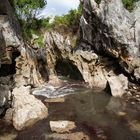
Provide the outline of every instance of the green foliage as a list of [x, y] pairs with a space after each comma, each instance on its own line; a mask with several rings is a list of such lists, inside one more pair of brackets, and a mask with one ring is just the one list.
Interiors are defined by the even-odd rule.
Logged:
[[82, 14], [83, 9], [81, 4], [80, 6], [79, 4], [79, 8], [76, 10], [70, 10], [68, 14], [61, 16], [55, 16], [54, 21], [48, 26], [48, 25], [46, 26], [51, 28], [57, 27], [61, 25], [64, 25], [69, 28], [73, 30], [73, 31], [77, 31], [77, 30], [79, 27], [79, 21]]
[[39, 38], [35, 39], [32, 43], [42, 47], [44, 46], [43, 43], [43, 39], [42, 35], [45, 30], [51, 30], [55, 28], [55, 29], [60, 27], [59, 26], [63, 25], [67, 28], [65, 29], [69, 29], [72, 31], [76, 32], [79, 27], [79, 22], [83, 9], [82, 5], [80, 4], [78, 9], [76, 10], [70, 10], [68, 14], [61, 16], [55, 16], [51, 23], [50, 20], [51, 18], [49, 17], [45, 19], [37, 19], [36, 16], [42, 7], [43, 8], [46, 4], [46, 0], [9, 0], [11, 4], [15, 10], [16, 13], [22, 28], [21, 27], [22, 31], [24, 37], [27, 42], [31, 43], [32, 34], [35, 34], [39, 36]]
[[22, 31], [24, 36], [27, 41], [32, 37], [32, 33], [36, 32], [35, 31], [40, 29], [41, 27], [41, 21], [36, 18], [37, 14], [38, 14], [40, 9], [44, 7], [46, 4], [46, 0], [9, 0], [11, 4], [15, 10], [15, 14], [16, 13], [22, 28]]
[[123, 3], [125, 8], [129, 10], [130, 11], [132, 11], [135, 7], [135, 5], [138, 0], [122, 0]]
[[44, 7], [46, 5], [46, 1], [44, 0], [10, 0], [13, 7], [14, 7], [19, 18], [20, 19], [24, 19], [28, 21], [29, 22], [34, 18], [35, 18], [38, 13], [39, 9]]
[[43, 38], [44, 37], [40, 35], [38, 38], [33, 41], [33, 44], [35, 44], [39, 46], [40, 47], [44, 47]]
[[[135, 5], [138, 0], [122, 0], [123, 3], [125, 8], [130, 11], [132, 11], [135, 7]], [[96, 0], [94, 1], [98, 4], [100, 4], [101, 0]]]

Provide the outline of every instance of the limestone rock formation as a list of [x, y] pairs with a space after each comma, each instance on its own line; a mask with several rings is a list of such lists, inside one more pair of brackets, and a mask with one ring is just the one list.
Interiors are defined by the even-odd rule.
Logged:
[[16, 73], [15, 78], [16, 86], [18, 87], [22, 86], [26, 86], [30, 85], [34, 87], [38, 87], [45, 83], [48, 79], [48, 75], [46, 59], [45, 56], [47, 56], [43, 53], [46, 51], [39, 49], [37, 51], [32, 49], [31, 47], [24, 47], [26, 48], [21, 48], [21, 54], [16, 60]]
[[65, 66], [64, 65], [63, 62], [67, 64], [67, 67], [71, 67], [71, 70], [69, 74], [72, 73], [72, 75], [71, 76], [80, 74], [79, 75], [79, 78], [84, 80], [86, 82], [92, 87], [93, 85], [92, 72], [94, 69], [93, 67], [98, 60], [98, 56], [95, 53], [86, 51], [78, 50], [75, 52], [72, 48], [71, 41], [65, 40], [63, 36], [55, 32], [50, 32], [52, 33], [47, 32], [45, 35], [46, 51], [47, 57], [47, 62], [49, 70], [50, 76], [52, 75], [56, 75], [56, 69], [55, 69], [58, 62], [59, 60], [60, 64], [62, 61], [62, 66], [58, 65], [61, 67]]
[[0, 47], [1, 51], [0, 52], [0, 64], [11, 64], [12, 62], [12, 55], [13, 51], [19, 47], [23, 44], [22, 36], [21, 35], [21, 31], [19, 25], [12, 8], [11, 7], [8, 1], [9, 0], [1, 0], [0, 7], [0, 45], [1, 43]]
[[[13, 79], [14, 79], [12, 75], [15, 73], [14, 64], [15, 66], [14, 58], [19, 54], [17, 53], [19, 48], [23, 43], [22, 39], [18, 22], [10, 5], [8, 1], [6, 0], [1, 0], [0, 5], [0, 102], [2, 103], [1, 108], [1, 110], [6, 111], [4, 110], [11, 106], [10, 105], [9, 103], [10, 103], [12, 99], [10, 94], [13, 86]], [[0, 116], [2, 112], [0, 112]]]
[[[25, 86], [40, 87], [47, 79], [47, 65], [44, 60], [45, 55], [41, 49], [39, 50], [35, 50], [26, 44], [23, 40], [20, 27], [18, 21], [8, 0], [1, 0], [0, 3], [0, 115], [5, 113], [6, 109], [12, 107], [14, 112], [13, 119], [13, 123], [16, 129], [20, 130], [30, 125], [31, 125], [37, 121], [46, 117], [47, 115], [47, 109], [43, 103], [35, 98], [34, 96], [29, 94], [29, 90], [25, 90], [28, 88], [24, 87]], [[11, 93], [12, 89], [14, 91]]]
[[25, 87], [23, 86], [19, 88], [15, 88], [13, 91], [14, 98], [13, 105], [13, 124], [16, 129], [19, 130], [23, 129], [32, 125], [38, 121], [39, 120], [46, 118], [48, 115], [48, 110], [44, 104], [39, 100], [37, 99], [32, 95], [30, 95], [30, 88], [32, 87]]
[[[0, 64], [1, 68], [2, 66], [7, 64], [10, 65], [16, 61], [16, 66], [14, 67], [17, 67], [16, 76], [16, 82], [17, 86], [24, 85], [30, 85], [39, 86], [44, 81], [47, 79], [47, 74], [43, 74], [48, 72], [45, 67], [45, 65], [48, 65], [43, 63], [45, 63], [43, 57], [45, 57], [45, 54], [43, 54], [43, 50], [35, 50], [29, 46], [24, 43], [23, 40], [21, 33], [21, 30], [12, 8], [7, 0], [6, 1], [2, 0], [0, 4], [0, 50]], [[17, 52], [18, 54], [18, 56], [12, 56], [15, 54], [16, 55]], [[2, 73], [4, 70], [2, 71], [2, 67], [1, 69]], [[17, 59], [15, 58], [18, 57]]]
[[[50, 77], [51, 75], [55, 75], [57, 76], [60, 71], [62, 75], [66, 75], [72, 78], [75, 78], [74, 75], [79, 75], [77, 78], [76, 76], [77, 80], [80, 76], [80, 80], [84, 80], [85, 83], [88, 83], [89, 86], [98, 88], [102, 90], [105, 89], [108, 84], [110, 85], [110, 89], [113, 96], [121, 96], [125, 93], [128, 88], [128, 80], [123, 74], [119, 73], [115, 73], [116, 69], [117, 69], [115, 61], [109, 58], [98, 55], [92, 51], [88, 51], [79, 49], [74, 50], [71, 41], [73, 40], [67, 40], [68, 36], [65, 40], [64, 38], [65, 37], [60, 34], [55, 32], [51, 32], [51, 33], [47, 32], [44, 37], [44, 41], [46, 46], [47, 61]], [[116, 79], [117, 83], [114, 83], [114, 79]], [[114, 85], [118, 83], [118, 84], [120, 86]], [[57, 73], [57, 68], [59, 69]]]
[[[136, 81], [139, 81], [139, 78], [138, 69], [140, 66], [140, 19], [139, 15], [140, 7], [138, 4], [136, 8], [132, 13], [131, 13], [125, 9], [122, 3], [122, 0], [101, 0], [101, 2], [99, 5], [94, 1], [96, 0], [82, 0], [83, 5], [84, 9], [84, 13], [82, 17], [81, 18], [80, 24], [81, 34], [81, 47], [84, 48], [90, 48], [91, 50], [95, 50], [99, 53], [101, 54], [103, 53], [107, 55], [112, 57], [117, 58], [118, 61], [121, 67], [128, 73], [135, 77]], [[91, 47], [86, 47], [89, 46]]]
[[125, 93], [128, 88], [128, 81], [127, 77], [126, 77], [122, 74], [121, 74], [117, 76], [106, 76], [108, 82], [111, 92], [111, 94], [115, 97], [120, 97]]
[[50, 125], [51, 131], [61, 133], [68, 132], [76, 128], [75, 122], [69, 121], [50, 121]]

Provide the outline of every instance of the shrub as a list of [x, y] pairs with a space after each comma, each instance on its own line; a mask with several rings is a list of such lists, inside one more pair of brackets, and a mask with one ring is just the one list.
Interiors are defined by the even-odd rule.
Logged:
[[135, 7], [136, 3], [136, 2], [139, 0], [122, 0], [124, 7], [131, 12], [131, 10], [132, 12]]

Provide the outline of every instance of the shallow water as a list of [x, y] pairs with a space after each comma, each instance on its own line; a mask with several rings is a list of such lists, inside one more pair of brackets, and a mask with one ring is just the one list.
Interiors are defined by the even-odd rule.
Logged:
[[[95, 89], [89, 89], [78, 86], [74, 86], [74, 90], [71, 90], [71, 95], [66, 96], [58, 98], [50, 99], [46, 98], [45, 96], [40, 98], [46, 105], [49, 109], [49, 117], [45, 120], [39, 122], [30, 128], [23, 131], [18, 132], [11, 126], [9, 126], [4, 123], [0, 122], [0, 140], [58, 140], [62, 140], [61, 138], [47, 138], [46, 135], [48, 136], [53, 134], [49, 126], [49, 121], [54, 121], [65, 120], [74, 121], [76, 124], [76, 128], [71, 133], [79, 132], [83, 132], [90, 137], [91, 140], [140, 140], [140, 110], [133, 109], [133, 106], [128, 106], [125, 101], [121, 99], [112, 97], [108, 94], [102, 91]], [[59, 137], [59, 133], [58, 136]]]

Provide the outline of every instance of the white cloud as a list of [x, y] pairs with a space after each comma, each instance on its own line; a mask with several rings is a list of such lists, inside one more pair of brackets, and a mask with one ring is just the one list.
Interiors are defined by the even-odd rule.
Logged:
[[68, 11], [72, 9], [76, 9], [77, 8], [79, 4], [79, 0], [47, 0], [47, 5], [41, 12], [39, 16], [43, 16], [45, 17], [57, 15], [62, 15], [68, 13]]

